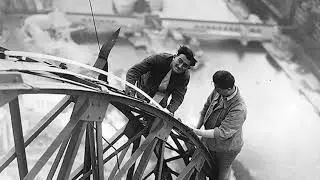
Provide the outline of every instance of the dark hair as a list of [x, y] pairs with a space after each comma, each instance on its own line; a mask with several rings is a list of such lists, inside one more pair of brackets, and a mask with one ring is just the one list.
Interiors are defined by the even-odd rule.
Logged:
[[194, 55], [191, 49], [186, 46], [180, 46], [180, 49], [179, 47], [177, 55], [184, 54], [186, 57], [190, 62], [190, 66], [195, 66], [195, 65], [197, 61], [194, 57]]
[[218, 70], [220, 71], [215, 72], [212, 78], [213, 80], [213, 81], [218, 88], [225, 89], [232, 88], [234, 86], [235, 80], [233, 76], [230, 72], [222, 70]]

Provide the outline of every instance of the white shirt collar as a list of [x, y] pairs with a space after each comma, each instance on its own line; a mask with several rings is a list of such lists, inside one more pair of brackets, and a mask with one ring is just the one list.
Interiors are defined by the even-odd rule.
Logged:
[[236, 96], [238, 89], [239, 88], [235, 87], [236, 89], [235, 90], [230, 96], [226, 97], [227, 102], [228, 101], [232, 99], [232, 98]]

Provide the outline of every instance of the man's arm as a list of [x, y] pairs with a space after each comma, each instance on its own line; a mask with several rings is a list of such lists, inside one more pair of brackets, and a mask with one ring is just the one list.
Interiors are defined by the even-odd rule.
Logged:
[[196, 128], [199, 129], [201, 128], [204, 122], [204, 117], [211, 103], [213, 96], [213, 92], [211, 92], [211, 93], [208, 97], [205, 104], [204, 105], [200, 113], [200, 117], [197, 125]]
[[233, 136], [242, 126], [246, 118], [246, 110], [245, 108], [241, 109], [237, 108], [230, 111], [227, 115], [224, 120], [223, 119], [220, 126], [213, 129], [201, 130], [193, 128], [194, 133], [199, 136], [201, 136], [207, 138], [218, 138], [222, 140], [228, 139], [229, 138]]
[[192, 128], [194, 133], [199, 136], [207, 138], [214, 138], [214, 129], [202, 130], [194, 128]]
[[167, 108], [170, 112], [174, 113], [182, 103], [187, 90], [187, 86], [189, 82], [190, 78], [190, 76], [188, 73], [180, 82], [176, 82], [178, 83], [171, 93], [172, 97], [167, 107]]
[[172, 97], [169, 104], [168, 104], [167, 108], [170, 112], [174, 113], [182, 103], [184, 99], [185, 93], [186, 95], [187, 88], [185, 87], [183, 88], [179, 88], [173, 91], [172, 93]]
[[241, 107], [239, 108], [231, 109], [230, 113], [229, 111], [228, 113], [223, 121], [222, 121], [220, 126], [215, 128], [214, 129], [214, 138], [219, 138], [217, 139], [223, 140], [227, 139], [233, 136], [242, 126], [246, 118], [246, 116], [247, 112], [245, 107]]
[[[138, 81], [141, 76], [149, 71], [156, 65], [159, 60], [159, 55], [153, 55], [146, 58], [141, 62], [131, 67], [127, 72], [126, 77], [126, 81], [134, 85]], [[133, 92], [134, 94], [134, 90], [128, 86], [126, 86], [125, 89], [126, 93], [132, 95]]]

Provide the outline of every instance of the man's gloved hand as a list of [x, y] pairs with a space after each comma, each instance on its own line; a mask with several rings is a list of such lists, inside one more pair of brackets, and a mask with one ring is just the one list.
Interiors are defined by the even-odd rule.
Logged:
[[125, 94], [129, 96], [134, 97], [135, 95], [135, 90], [131, 88], [128, 86], [126, 86], [125, 89]]

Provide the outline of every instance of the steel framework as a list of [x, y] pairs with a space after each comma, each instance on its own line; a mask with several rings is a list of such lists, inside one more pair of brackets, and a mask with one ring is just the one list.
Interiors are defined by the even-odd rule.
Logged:
[[[16, 159], [20, 179], [30, 180], [35, 179], [41, 170], [48, 162], [50, 158], [54, 159], [50, 166], [50, 170], [46, 172], [48, 179], [135, 179], [198, 179], [201, 168], [205, 165], [211, 170], [206, 176], [214, 177], [216, 172], [213, 162], [208, 151], [191, 129], [171, 115], [164, 112], [158, 104], [150, 99], [151, 103], [132, 97], [126, 96], [124, 92], [97, 78], [75, 73], [48, 63], [48, 59], [65, 63], [81, 66], [97, 73], [116, 78], [109, 73], [102, 70], [106, 67], [108, 54], [115, 42], [115, 36], [105, 44], [106, 55], [104, 60], [99, 57], [94, 67], [88, 67], [62, 58], [32, 53], [11, 51], [2, 48], [0, 55], [0, 105], [9, 104], [13, 131], [14, 147], [0, 160], [0, 174]], [[62, 94], [66, 96], [34, 126], [27, 134], [23, 134], [22, 120], [19, 103], [19, 97], [25, 94]], [[31, 145], [37, 138], [69, 105], [72, 105], [72, 113], [66, 125], [54, 139], [33, 166], [29, 170], [26, 148]], [[126, 123], [109, 139], [105, 139], [102, 135], [102, 122], [107, 120], [107, 115], [111, 109], [121, 113]], [[75, 158], [82, 155], [83, 160], [81, 165], [74, 167]], [[113, 169], [106, 172], [106, 168]]]

